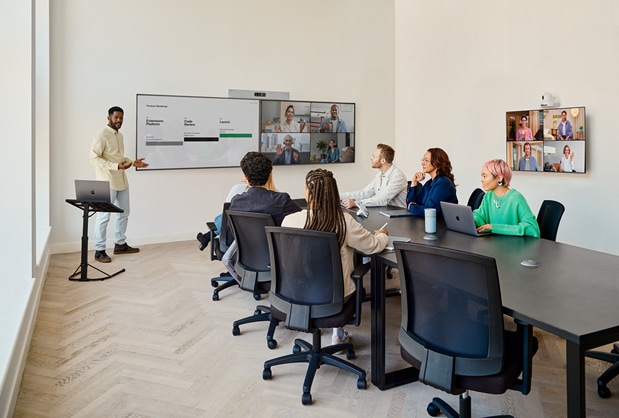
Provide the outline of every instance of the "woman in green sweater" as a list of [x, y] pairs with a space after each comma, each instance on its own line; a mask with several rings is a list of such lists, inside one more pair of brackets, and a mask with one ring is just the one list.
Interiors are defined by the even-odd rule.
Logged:
[[540, 237], [540, 230], [536, 218], [523, 195], [516, 190], [508, 188], [512, 177], [511, 170], [505, 161], [498, 159], [485, 162], [481, 174], [481, 184], [486, 193], [479, 208], [472, 212], [476, 223], [478, 232], [490, 232], [505, 235]]

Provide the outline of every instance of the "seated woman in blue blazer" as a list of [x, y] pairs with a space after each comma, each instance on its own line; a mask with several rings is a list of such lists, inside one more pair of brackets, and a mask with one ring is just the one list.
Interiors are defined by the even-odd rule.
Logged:
[[[407, 196], [407, 208], [413, 215], [424, 217], [425, 208], [435, 208], [438, 214], [441, 211], [440, 202], [444, 201], [452, 203], [458, 203], [451, 163], [446, 152], [440, 148], [429, 148], [421, 161], [422, 171], [415, 173], [411, 182], [411, 188]], [[422, 185], [421, 182], [425, 179], [427, 174], [431, 178]]]

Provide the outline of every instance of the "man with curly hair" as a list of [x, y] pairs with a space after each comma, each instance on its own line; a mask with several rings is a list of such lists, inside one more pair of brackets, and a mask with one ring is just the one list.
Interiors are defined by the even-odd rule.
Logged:
[[[257, 152], [248, 152], [241, 161], [240, 165], [249, 185], [249, 189], [245, 192], [235, 196], [232, 198], [229, 210], [238, 211], [262, 213], [266, 213], [272, 216], [275, 225], [280, 226], [285, 216], [302, 210], [290, 197], [287, 193], [279, 192], [268, 190], [265, 186], [267, 183], [272, 170], [272, 162], [264, 154]], [[237, 246], [234, 241], [223, 256], [222, 261], [232, 276], [240, 280], [235, 270]]]

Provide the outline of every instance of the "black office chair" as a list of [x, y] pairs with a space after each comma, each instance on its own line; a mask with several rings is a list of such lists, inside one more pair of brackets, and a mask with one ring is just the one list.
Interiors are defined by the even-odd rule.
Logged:
[[530, 392], [532, 356], [537, 349], [537, 341], [532, 335], [532, 326], [519, 323], [515, 333], [504, 329], [499, 281], [495, 259], [470, 253], [421, 244], [399, 242], [394, 244], [401, 275], [402, 305], [402, 321], [399, 336], [402, 357], [419, 370], [419, 381], [452, 394], [460, 394], [459, 414], [441, 398], [434, 398], [427, 408], [429, 414], [434, 417], [441, 411], [448, 417], [471, 417], [471, 401], [468, 390], [501, 395], [508, 389], [520, 390], [524, 395]]
[[599, 376], [597, 380], [598, 392], [599, 397], [603, 398], [607, 398], [611, 397], [611, 392], [606, 385], [613, 379], [619, 375], [619, 343], [615, 343], [609, 353], [598, 351], [587, 351], [585, 355], [588, 357], [593, 358], [611, 363], [613, 363], [606, 371]]
[[564, 205], [559, 202], [551, 200], [544, 200], [541, 205], [537, 216], [537, 220], [540, 230], [540, 237], [549, 240], [556, 241], [559, 224], [565, 210]]
[[[216, 234], [217, 228], [214, 222], [207, 222], [207, 227], [209, 228], [210, 248], [210, 257], [212, 261], [221, 261], [226, 251], [234, 240], [233, 234], [229, 233], [228, 226], [228, 220], [226, 212], [230, 206], [230, 202], [227, 202], [223, 205], [221, 230], [219, 235]], [[231, 276], [229, 272], [225, 271], [218, 276], [211, 279], [211, 285], [215, 288], [212, 297], [213, 302], [219, 300], [219, 292], [225, 289], [239, 285], [238, 284], [235, 279]]]
[[292, 354], [269, 360], [264, 363], [263, 379], [268, 380], [272, 378], [271, 368], [276, 365], [303, 362], [309, 363], [303, 386], [302, 403], [306, 405], [311, 404], [312, 399], [310, 391], [316, 371], [323, 364], [331, 365], [358, 375], [357, 386], [360, 390], [367, 387], [365, 370], [333, 354], [345, 349], [347, 359], [356, 358], [352, 343], [337, 344], [326, 347], [321, 346], [321, 328], [340, 327], [352, 322], [357, 327], [360, 322], [362, 301], [364, 297], [361, 276], [355, 276], [357, 290], [345, 303], [341, 260], [336, 233], [293, 228], [267, 227], [266, 230], [271, 259], [272, 286], [269, 295], [272, 316], [284, 322], [286, 328], [307, 332], [313, 335], [313, 344], [296, 338]]
[[485, 192], [480, 188], [476, 188], [471, 194], [468, 200], [467, 205], [473, 210], [478, 209], [481, 204], [482, 201], [485, 194]]
[[307, 202], [305, 198], [299, 198], [295, 199], [291, 199], [302, 209], [307, 209]]
[[[269, 293], [271, 285], [270, 257], [265, 232], [265, 226], [275, 226], [271, 214], [227, 210], [227, 214], [235, 239], [237, 247], [237, 260], [234, 268], [240, 278], [239, 287], [256, 295], [264, 295]], [[235, 336], [240, 335], [240, 325], [256, 322], [268, 321], [270, 323], [267, 333], [267, 344], [270, 349], [276, 348], [278, 342], [272, 338], [279, 321], [271, 318], [270, 306], [258, 305], [255, 310], [253, 315], [234, 321], [232, 332]]]

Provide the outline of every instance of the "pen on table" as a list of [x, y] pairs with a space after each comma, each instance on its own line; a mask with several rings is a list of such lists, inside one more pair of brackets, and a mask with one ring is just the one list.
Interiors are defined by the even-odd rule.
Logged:
[[388, 224], [388, 222], [386, 222], [383, 226], [378, 229], [379, 230], [385, 229]]

